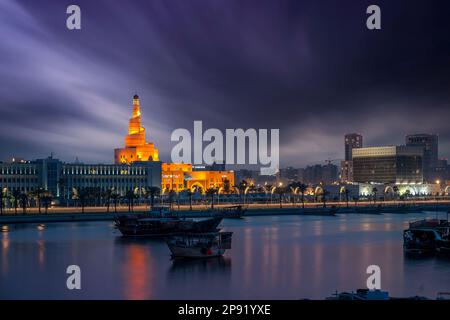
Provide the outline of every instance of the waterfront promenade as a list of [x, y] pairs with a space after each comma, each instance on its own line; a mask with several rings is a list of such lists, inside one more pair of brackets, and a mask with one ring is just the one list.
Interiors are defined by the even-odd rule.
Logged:
[[[112, 206], [108, 212], [106, 207], [85, 207], [83, 213], [80, 207], [55, 207], [49, 208], [46, 214], [42, 208], [40, 214], [37, 208], [28, 208], [25, 215], [19, 208], [16, 215], [14, 209], [10, 209], [4, 210], [3, 215], [0, 216], [0, 224], [31, 223], [65, 222], [82, 221], [104, 221], [113, 220], [120, 215], [129, 214], [141, 214], [149, 212], [149, 205], [134, 206], [133, 211], [129, 212], [128, 206], [117, 206], [117, 212]], [[296, 215], [301, 214], [302, 203], [282, 203], [281, 208], [279, 203], [273, 203], [264, 204], [258, 203], [244, 204], [247, 209], [245, 216], [287, 215]], [[425, 200], [411, 202], [388, 201], [378, 202], [374, 205], [380, 205], [385, 207], [394, 206], [400, 206], [404, 205], [410, 208], [416, 208], [417, 212], [428, 211], [447, 212], [450, 208], [450, 200], [441, 200], [437, 201]], [[185, 217], [206, 217], [211, 215], [211, 208], [209, 204], [194, 204], [191, 211], [189, 205], [173, 205], [173, 212]], [[327, 202], [326, 207], [337, 206], [339, 209], [338, 213], [353, 213], [355, 208], [373, 207], [374, 203], [370, 201], [362, 201], [357, 203], [351, 202], [347, 208], [346, 202]], [[324, 207], [322, 203], [305, 203], [305, 208], [311, 209]], [[234, 205], [229, 203], [215, 204], [213, 208], [219, 208]]]

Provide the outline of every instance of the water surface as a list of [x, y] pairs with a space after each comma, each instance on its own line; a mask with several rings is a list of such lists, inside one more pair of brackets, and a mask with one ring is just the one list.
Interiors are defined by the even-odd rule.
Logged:
[[[5, 299], [187, 299], [299, 299], [303, 298], [322, 299], [336, 290], [354, 290], [365, 286], [367, 277], [366, 267], [373, 264], [381, 266], [382, 275], [382, 288], [389, 291], [392, 296], [404, 296], [423, 295], [434, 298], [439, 291], [450, 291], [450, 261], [436, 258], [422, 259], [409, 259], [404, 257], [402, 247], [402, 232], [409, 220], [424, 218], [426, 214], [404, 215], [358, 215], [350, 214], [333, 217], [310, 217], [288, 216], [248, 217], [241, 220], [225, 220], [222, 224], [225, 230], [233, 232], [233, 248], [227, 252], [223, 258], [195, 261], [172, 261], [167, 246], [160, 240], [122, 238], [111, 222], [63, 223], [46, 224], [44, 228], [34, 225], [10, 226], [8, 232], [0, 232], [0, 298]], [[73, 264], [79, 265], [82, 273], [81, 290], [67, 290], [66, 285], [66, 267]]]

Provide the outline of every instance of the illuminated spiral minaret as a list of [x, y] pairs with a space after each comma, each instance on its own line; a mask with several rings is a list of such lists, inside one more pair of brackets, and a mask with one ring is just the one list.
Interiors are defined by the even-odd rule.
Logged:
[[146, 132], [141, 123], [141, 113], [139, 96], [136, 94], [133, 98], [133, 105], [132, 116], [129, 120], [129, 126], [128, 133], [125, 138], [125, 147], [121, 148], [115, 149], [115, 163], [131, 163], [137, 161], [159, 161], [158, 150], [153, 143], [146, 142]]

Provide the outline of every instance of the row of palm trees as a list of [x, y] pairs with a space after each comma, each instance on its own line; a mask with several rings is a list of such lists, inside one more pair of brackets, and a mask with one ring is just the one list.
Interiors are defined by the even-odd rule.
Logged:
[[[117, 212], [117, 207], [119, 200], [127, 200], [129, 212], [134, 210], [135, 200], [141, 198], [134, 190], [130, 190], [123, 196], [113, 189], [102, 191], [101, 189], [93, 187], [86, 187], [74, 191], [72, 194], [72, 199], [79, 203], [83, 213], [87, 205], [92, 205], [105, 204], [109, 213], [111, 202], [114, 206], [114, 211]], [[42, 213], [42, 208], [45, 208], [45, 214], [48, 214], [48, 209], [51, 205], [53, 198], [51, 193], [42, 188], [38, 188], [33, 191], [27, 193], [19, 190], [13, 190], [9, 192], [5, 190], [0, 190], [0, 215], [4, 215], [4, 209], [9, 202], [14, 209], [14, 214], [17, 215], [19, 207], [21, 207], [23, 215], [27, 213], [27, 208], [31, 207], [33, 200], [38, 208], [39, 215]], [[160, 194], [160, 188], [156, 187], [150, 187], [142, 194], [145, 198], [149, 198], [152, 208], [154, 205], [155, 197]]]
[[42, 206], [45, 210], [46, 215], [53, 199], [50, 193], [42, 188], [38, 188], [33, 191], [27, 193], [19, 190], [15, 190], [8, 192], [4, 190], [0, 190], [0, 215], [4, 215], [4, 207], [8, 202], [12, 203], [12, 207], [14, 208], [14, 214], [17, 215], [18, 208], [21, 207], [23, 214], [26, 214], [27, 209], [30, 205], [33, 200], [36, 201], [38, 207], [39, 213], [42, 213]]
[[[300, 200], [303, 208], [305, 208], [305, 197], [309, 188], [309, 185], [299, 182], [294, 182], [284, 187], [281, 185], [276, 186], [267, 184], [262, 187], [257, 187], [252, 184], [248, 184], [244, 179], [238, 185], [228, 190], [224, 187], [223, 189], [223, 193], [233, 193], [236, 188], [239, 192], [242, 203], [245, 203], [245, 197], [248, 192], [253, 193], [255, 192], [274, 194], [278, 196], [279, 206], [282, 207], [283, 201], [286, 195], [288, 195], [293, 205]], [[326, 207], [326, 203], [330, 194], [331, 193], [322, 186], [319, 193], [314, 194], [314, 202], [322, 201], [323, 207]], [[357, 195], [351, 197], [351, 190], [344, 188], [343, 195], [348, 208], [350, 200], [354, 201], [356, 205], [359, 200], [359, 196]], [[214, 197], [218, 192], [219, 189], [215, 188], [209, 188], [204, 192], [210, 199], [211, 209], [214, 205]], [[375, 204], [377, 200], [378, 190], [375, 186], [371, 191], [371, 196], [369, 196]], [[393, 188], [395, 198], [399, 198], [399, 189], [396, 185]], [[190, 206], [192, 209], [192, 192], [187, 189], [187, 194], [189, 198]], [[405, 196], [400, 198], [404, 199], [408, 197], [408, 192], [406, 192]], [[171, 202], [170, 197], [169, 195], [169, 202]]]
[[110, 212], [111, 203], [114, 208], [114, 212], [117, 212], [117, 206], [120, 201], [125, 200], [128, 205], [128, 211], [130, 212], [134, 211], [134, 206], [137, 200], [142, 198], [150, 200], [150, 205], [152, 209], [154, 207], [155, 199], [160, 193], [160, 188], [156, 187], [149, 187], [139, 194], [134, 190], [129, 190], [122, 196], [117, 190], [113, 189], [101, 190], [100, 188], [90, 187], [85, 187], [73, 192], [72, 199], [78, 202], [84, 214], [85, 210], [85, 207], [89, 205], [106, 205], [107, 212]]
[[[143, 199], [150, 201], [150, 208], [154, 207], [156, 197], [161, 196], [161, 189], [157, 187], [151, 187], [141, 190], [140, 195], [134, 190], [129, 190], [123, 196], [114, 189], [103, 190], [96, 187], [85, 187], [72, 191], [72, 199], [78, 203], [83, 213], [85, 212], [85, 207], [90, 205], [101, 206], [106, 206], [108, 213], [112, 204], [114, 208], [114, 212], [117, 212], [117, 206], [119, 202], [126, 201], [130, 212], [134, 211], [134, 206], [137, 200]], [[282, 208], [284, 198], [288, 195], [293, 205], [300, 201], [304, 209], [305, 205], [305, 198], [309, 186], [300, 182], [294, 182], [284, 187], [281, 185], [275, 186], [267, 184], [262, 187], [257, 187], [243, 180], [236, 186], [232, 186], [226, 181], [221, 189], [224, 194], [231, 194], [238, 190], [241, 203], [245, 204], [245, 198], [248, 192], [260, 192], [272, 195], [278, 196], [279, 206]], [[28, 208], [34, 199], [39, 209], [40, 214], [44, 206], [46, 215], [53, 199], [52, 194], [42, 188], [39, 188], [27, 194], [16, 189], [9, 193], [2, 190], [0, 194], [0, 215], [3, 215], [3, 209], [8, 199], [12, 205], [16, 215], [19, 205], [25, 215]], [[211, 209], [214, 209], [215, 196], [219, 194], [219, 189], [215, 187], [211, 187], [203, 191], [210, 203]], [[330, 192], [322, 187], [320, 193], [314, 195], [314, 201], [318, 203], [319, 197], [325, 208]], [[172, 209], [177, 195], [175, 191], [171, 190], [167, 192], [167, 202]], [[193, 196], [198, 190], [185, 189], [183, 192], [188, 197], [190, 210], [192, 210]], [[351, 191], [345, 187], [344, 193], [345, 199], [348, 208], [350, 199]], [[374, 205], [377, 198], [378, 191], [375, 186], [372, 190]], [[396, 196], [398, 194], [398, 187], [394, 185], [393, 190]], [[352, 199], [356, 204], [360, 197], [355, 196]]]
[[[219, 194], [219, 190], [222, 189], [222, 194], [233, 194], [237, 190], [242, 204], [245, 204], [245, 197], [248, 192], [260, 192], [274, 194], [278, 195], [280, 207], [282, 207], [283, 199], [286, 194], [291, 193], [296, 194], [301, 193], [301, 201], [304, 208], [305, 197], [308, 186], [304, 184], [297, 182], [291, 184], [287, 187], [267, 185], [263, 187], [257, 187], [252, 184], [248, 184], [244, 179], [236, 186], [232, 187], [224, 181], [223, 188], [211, 187], [203, 191], [209, 201], [212, 210], [214, 207], [214, 197]], [[190, 210], [192, 210], [192, 203], [193, 195], [199, 190], [186, 189], [182, 192], [188, 197]], [[167, 199], [170, 207], [172, 208], [177, 193], [173, 190], [166, 191]], [[326, 194], [327, 196], [329, 191], [323, 190], [322, 197], [322, 201], [326, 201]], [[295, 199], [293, 196], [293, 200], [295, 204]]]
[[[223, 194], [232, 194], [237, 188], [241, 203], [245, 205], [245, 197], [248, 192], [261, 192], [274, 194], [278, 195], [280, 207], [282, 207], [283, 197], [290, 192], [297, 194], [298, 191], [301, 195], [301, 200], [304, 208], [305, 197], [308, 186], [301, 183], [293, 183], [286, 187], [267, 185], [259, 188], [243, 180], [236, 186], [232, 187], [228, 184], [224, 183], [222, 190]], [[211, 187], [203, 191], [209, 201], [212, 210], [214, 208], [214, 197], [219, 194], [219, 188], [215, 187]], [[172, 190], [167, 192], [167, 200], [171, 208], [172, 207], [176, 196], [176, 192]], [[188, 197], [190, 209], [192, 210], [192, 198], [196, 191], [192, 191], [191, 189], [186, 189], [182, 192]], [[322, 192], [322, 200], [326, 199], [327, 191]], [[291, 198], [295, 201], [295, 198]]]

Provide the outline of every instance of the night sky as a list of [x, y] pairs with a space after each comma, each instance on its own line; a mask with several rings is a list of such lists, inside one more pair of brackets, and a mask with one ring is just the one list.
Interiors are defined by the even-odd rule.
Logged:
[[[38, 0], [0, 0], [0, 160], [14, 155], [31, 159], [48, 156], [52, 152], [61, 160], [112, 163], [114, 147], [121, 147], [131, 113], [131, 97], [137, 92], [141, 98], [143, 121], [148, 137], [160, 150], [161, 160], [170, 161], [170, 133], [177, 128], [192, 128], [194, 120], [202, 120], [205, 128], [280, 128], [281, 166], [301, 166], [344, 158], [343, 135], [350, 132], [363, 133], [365, 145], [402, 144], [406, 133], [438, 133], [440, 137], [440, 156], [450, 156], [450, 1], [425, 1], [292, 0], [126, 0]], [[66, 7], [71, 4], [79, 4], [82, 14], [82, 31], [71, 31], [66, 28]], [[380, 5], [382, 13], [382, 30], [371, 31], [366, 28], [366, 7], [371, 4]]]

